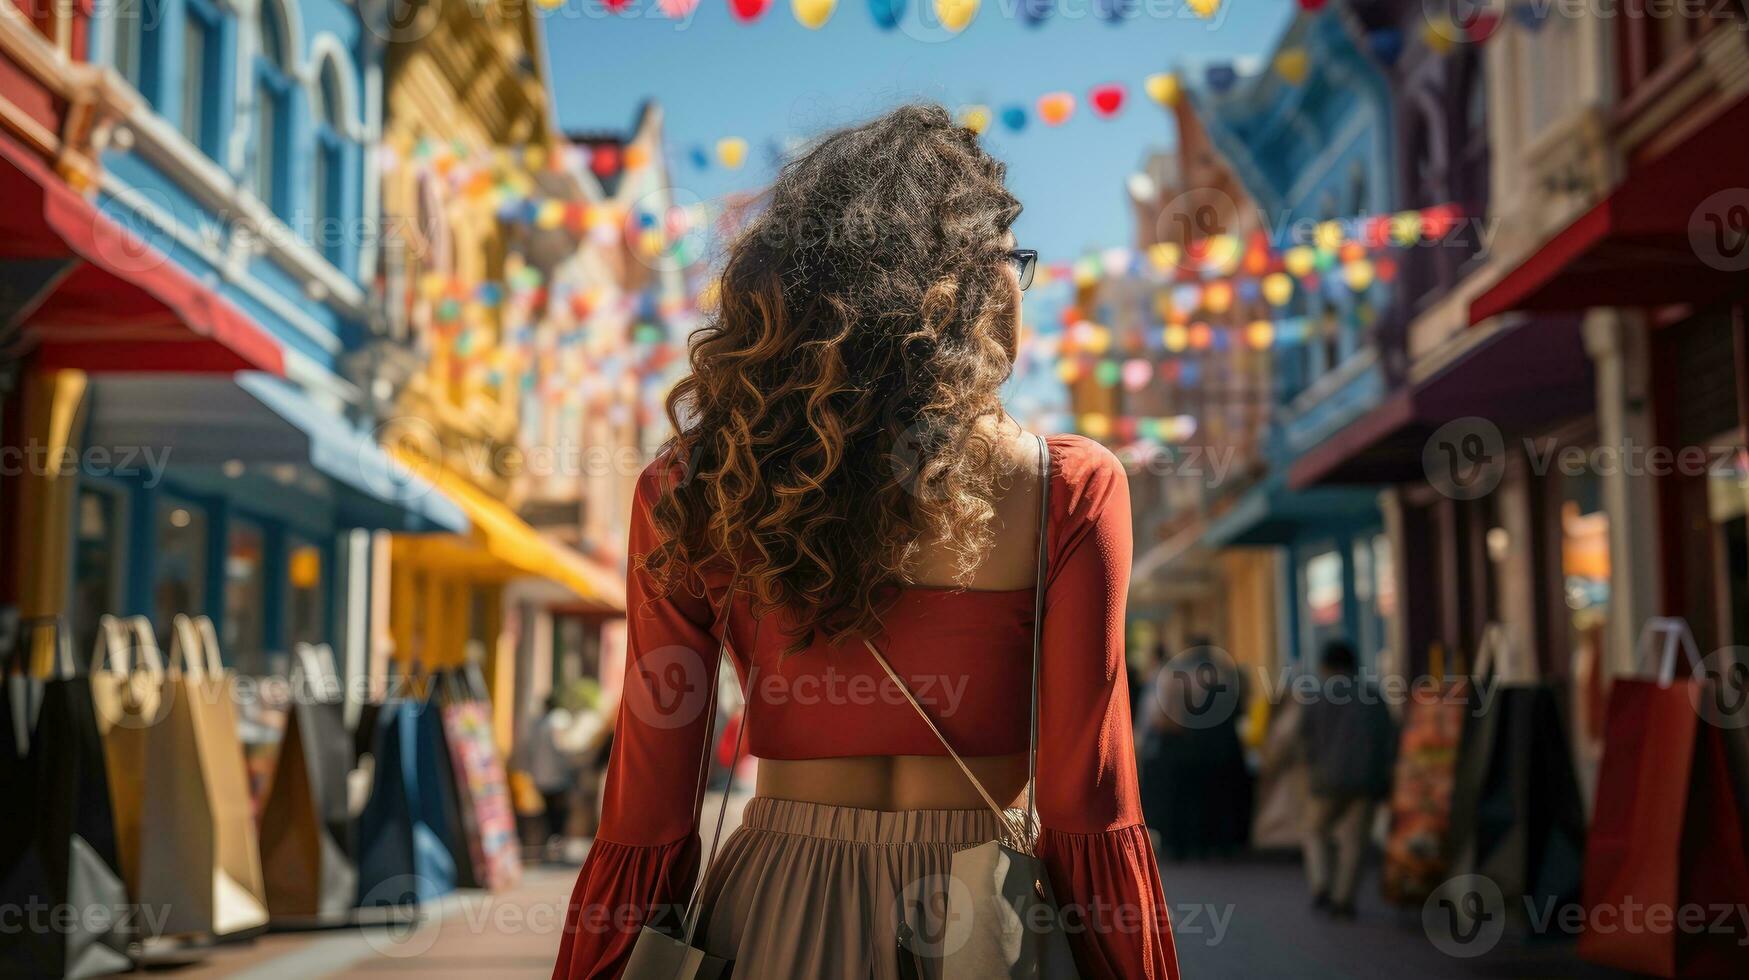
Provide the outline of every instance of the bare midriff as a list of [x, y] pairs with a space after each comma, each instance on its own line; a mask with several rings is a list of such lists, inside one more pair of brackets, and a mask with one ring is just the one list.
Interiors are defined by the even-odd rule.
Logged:
[[[758, 760], [757, 794], [766, 797], [876, 810], [984, 809], [985, 802], [951, 758], [927, 756], [868, 756], [806, 760]], [[1016, 804], [1024, 791], [1027, 775], [1026, 754], [1018, 754], [965, 759], [967, 765], [1001, 806]]]

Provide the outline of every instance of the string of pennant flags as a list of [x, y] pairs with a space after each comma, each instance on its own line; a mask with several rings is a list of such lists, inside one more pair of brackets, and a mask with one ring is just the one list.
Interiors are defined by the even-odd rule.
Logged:
[[[1302, 85], [1311, 73], [1311, 55], [1302, 47], [1289, 47], [1276, 52], [1266, 65], [1254, 59], [1216, 60], [1199, 66], [1152, 73], [1142, 78], [1136, 87], [1117, 80], [1096, 83], [1079, 93], [1063, 90], [1050, 91], [1032, 99], [993, 104], [982, 102], [961, 105], [957, 113], [960, 123], [979, 134], [995, 131], [1017, 136], [1037, 128], [1054, 129], [1084, 114], [1105, 122], [1119, 117], [1135, 101], [1131, 88], [1162, 109], [1178, 107], [1190, 85], [1200, 85], [1217, 96], [1231, 92], [1241, 80], [1267, 70], [1292, 86]], [[695, 170], [739, 170], [749, 158], [751, 143], [741, 135], [726, 135], [714, 140], [686, 144], [682, 156]], [[1370, 31], [1365, 40], [1370, 53], [1385, 66], [1394, 65], [1404, 47], [1404, 33], [1394, 27]], [[1478, 44], [1493, 32], [1480, 33], [1473, 23], [1464, 28], [1430, 25], [1423, 30], [1428, 47], [1441, 55], [1456, 47], [1456, 37], [1474, 34]], [[773, 140], [768, 143], [773, 159], [781, 159], [795, 140]], [[1513, 11], [1539, 11], [1540, 4], [1514, 6]]]
[[[929, 28], [957, 34], [971, 25], [982, 9], [982, 0], [919, 0], [916, 14]], [[1480, 9], [1470, 12], [1461, 23], [1430, 24], [1443, 45], [1461, 37], [1478, 43], [1493, 33], [1503, 12], [1492, 9]], [[823, 28], [836, 14], [840, 0], [790, 0], [791, 13], [797, 22], [813, 31]], [[869, 19], [883, 32], [899, 31], [910, 11], [910, 0], [865, 0]], [[1027, 27], [1038, 28], [1050, 21], [1058, 6], [1058, 0], [1014, 0], [1012, 12]], [[1135, 17], [1142, 8], [1141, 0], [1095, 0], [1092, 8], [1098, 19], [1118, 25]], [[739, 23], [752, 24], [763, 19], [772, 7], [772, 0], [725, 0], [731, 16]], [[1547, 4], [1524, 2], [1511, 5], [1510, 16], [1532, 29], [1539, 29], [1548, 14]], [[680, 21], [694, 15], [700, 0], [655, 0], [655, 8], [666, 17]], [[1184, 7], [1200, 18], [1211, 19], [1219, 12], [1225, 0], [1184, 0]], [[635, 0], [592, 0], [609, 13], [622, 14], [633, 9]], [[1299, 7], [1311, 13], [1327, 7], [1327, 0], [1297, 0]], [[568, 0], [536, 0], [537, 6], [549, 10], [563, 7]]]

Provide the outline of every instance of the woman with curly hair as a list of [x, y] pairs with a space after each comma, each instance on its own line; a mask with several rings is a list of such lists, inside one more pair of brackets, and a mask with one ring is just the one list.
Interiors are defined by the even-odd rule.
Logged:
[[[998, 394], [1016, 359], [1021, 291], [1031, 280], [1037, 253], [1015, 250], [1011, 227], [1021, 209], [1004, 185], [1005, 169], [939, 106], [908, 106], [825, 137], [783, 168], [762, 210], [732, 245], [721, 279], [719, 309], [691, 340], [690, 371], [667, 403], [675, 438], [639, 479], [631, 530], [626, 684], [601, 825], [569, 906], [555, 980], [619, 977], [646, 927], [675, 933], [754, 980], [941, 977], [940, 893], [957, 851], [1011, 836], [1041, 860], [1079, 977], [1142, 980], [1178, 975], [1156, 861], [1140, 815], [1122, 648], [1132, 542], [1127, 480], [1114, 456], [1079, 436], [1034, 437], [1005, 414]], [[748, 697], [741, 728], [758, 763], [756, 795], [698, 884], [702, 786], [719, 656], [731, 659]]]

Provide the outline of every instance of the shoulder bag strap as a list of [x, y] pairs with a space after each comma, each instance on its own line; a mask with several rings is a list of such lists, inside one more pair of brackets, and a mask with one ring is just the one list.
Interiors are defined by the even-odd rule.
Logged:
[[[710, 687], [710, 703], [695, 787], [694, 824], [701, 825], [705, 791], [708, 780], [719, 700], [721, 666], [727, 653], [731, 613], [739, 576], [732, 578], [725, 596], [723, 609], [718, 618], [719, 630], [719, 645], [717, 657], [708, 676]], [[736, 737], [730, 767], [730, 779], [721, 800], [709, 850], [703, 856], [698, 874], [683, 911], [684, 941], [690, 947], [698, 922], [699, 898], [707, 872], [717, 851], [726, 817], [728, 798], [733, 789], [733, 772], [748, 725], [752, 700], [748, 696]], [[759, 621], [756, 617], [754, 641], [756, 645]]]
[[864, 637], [863, 642], [887, 675], [940, 742], [984, 801], [1021, 845], [1020, 849], [1030, 851], [1033, 832], [1037, 825], [1036, 806], [1036, 777], [1042, 649], [1042, 625], [1048, 568], [1049, 492], [1051, 477], [1047, 444], [1042, 437], [1036, 437], [1039, 448], [1040, 499], [1039, 543], [1036, 569], [1029, 720], [1028, 779], [1026, 793], [1026, 827], [1017, 829], [1006, 810], [998, 804], [947, 739], [937, 725], [872, 641]]

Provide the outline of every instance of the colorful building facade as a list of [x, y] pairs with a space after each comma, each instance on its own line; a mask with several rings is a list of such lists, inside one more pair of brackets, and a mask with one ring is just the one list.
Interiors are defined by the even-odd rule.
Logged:
[[367, 26], [368, 12], [338, 0], [223, 6], [188, 0], [95, 22], [87, 32], [90, 66], [53, 65], [65, 78], [96, 78], [80, 111], [83, 154], [58, 153], [79, 194], [40, 181], [23, 209], [7, 216], [40, 254], [24, 260], [60, 264], [17, 320], [20, 416], [7, 437], [16, 449], [56, 448], [69, 465], [34, 471], [22, 479], [9, 518], [18, 534], [16, 598], [25, 616], [66, 616], [77, 643], [88, 644], [105, 613], [147, 616], [167, 646], [172, 617], [182, 613], [212, 617], [228, 662], [244, 673], [281, 673], [296, 643], [332, 643], [350, 672], [362, 671], [368, 659], [371, 579], [380, 549], [372, 530], [466, 530], [466, 515], [422, 480], [399, 472], [372, 437], [375, 422], [360, 386], [345, 373], [372, 320], [378, 207], [365, 146], [380, 134], [381, 29]]
[[[1246, 487], [1236, 484], [1217, 501], [1200, 545], [1211, 551], [1240, 547], [1274, 547], [1280, 554], [1278, 642], [1285, 662], [1302, 661], [1334, 637], [1349, 639], [1369, 662], [1386, 650], [1385, 626], [1395, 601], [1394, 572], [1375, 490], [1343, 488], [1296, 492], [1288, 486], [1288, 471], [1295, 461], [1384, 398], [1387, 370], [1379, 342], [1392, 307], [1393, 285], [1380, 279], [1359, 290], [1348, 289], [1338, 275], [1324, 275], [1316, 289], [1298, 289], [1285, 313], [1306, 320], [1305, 342], [1274, 347], [1270, 423], [1257, 480]], [[1297, 14], [1276, 49], [1297, 52], [1307, 66], [1304, 77], [1292, 82], [1275, 71], [1186, 92], [1214, 148], [1232, 169], [1275, 248], [1310, 244], [1293, 238], [1327, 223], [1387, 214], [1397, 206], [1394, 172], [1392, 101], [1386, 78], [1365, 48], [1362, 27], [1343, 7]]]

